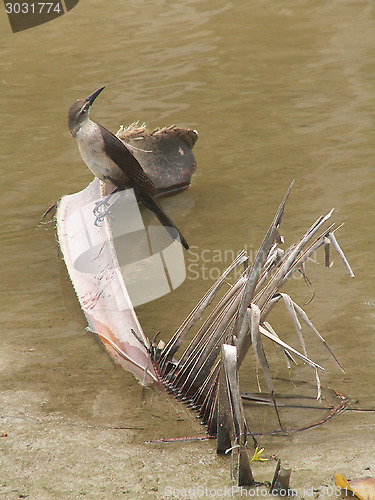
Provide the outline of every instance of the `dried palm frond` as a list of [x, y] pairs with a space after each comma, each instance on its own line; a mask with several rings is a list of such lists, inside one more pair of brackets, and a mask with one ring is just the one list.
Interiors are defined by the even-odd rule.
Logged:
[[[316, 220], [297, 243], [284, 250], [278, 247], [283, 241], [278, 230], [283, 218], [285, 204], [292, 187], [292, 183], [279, 207], [253, 262], [249, 264], [235, 282], [226, 292], [204, 321], [178, 360], [174, 359], [191, 329], [201, 318], [230, 273], [238, 266], [249, 261], [246, 252], [242, 251], [196, 305], [164, 348], [154, 358], [163, 383], [177, 397], [189, 402], [206, 425], [209, 433], [218, 437], [218, 451], [230, 443], [233, 449], [238, 450], [238, 484], [250, 484], [253, 478], [245, 462], [243, 429], [248, 428], [243, 412], [241, 398], [237, 397], [238, 371], [249, 349], [253, 347], [256, 361], [263, 371], [278, 416], [271, 373], [262, 338], [267, 337], [282, 350], [288, 363], [296, 357], [314, 368], [319, 399], [320, 395], [319, 371], [324, 371], [323, 367], [309, 358], [302, 332], [301, 319], [323, 344], [341, 370], [341, 365], [324, 339], [301, 307], [288, 295], [280, 290], [297, 271], [305, 275], [304, 265], [320, 247], [325, 247], [325, 264], [330, 267], [329, 248], [331, 243], [344, 263], [350, 277], [355, 277], [334, 235], [334, 223], [323, 229], [334, 210]], [[281, 299], [284, 303], [296, 330], [301, 345], [302, 353], [281, 340], [267, 320], [269, 313]], [[223, 418], [231, 421], [224, 425]]]

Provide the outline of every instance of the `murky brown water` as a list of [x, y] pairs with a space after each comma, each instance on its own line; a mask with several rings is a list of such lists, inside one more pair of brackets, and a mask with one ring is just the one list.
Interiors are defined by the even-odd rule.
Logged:
[[[215, 457], [213, 445], [205, 443], [151, 450], [143, 442], [156, 437], [199, 434], [203, 432], [187, 410], [165, 396], [151, 391], [143, 392], [131, 375], [114, 366], [85, 328], [85, 324], [57, 252], [53, 232], [35, 228], [44, 210], [60, 196], [83, 189], [91, 178], [67, 129], [66, 112], [72, 101], [103, 85], [108, 86], [93, 108], [93, 117], [112, 130], [137, 120], [146, 122], [150, 128], [174, 124], [198, 129], [200, 137], [195, 150], [198, 167], [190, 190], [164, 202], [166, 207], [183, 206], [175, 220], [193, 248], [187, 259], [187, 280], [176, 292], [138, 309], [141, 322], [148, 336], [161, 329], [167, 339], [233, 254], [243, 247], [255, 252], [291, 179], [295, 179], [282, 230], [290, 244], [321, 214], [335, 208], [334, 221], [346, 223], [336, 234], [357, 276], [350, 281], [337, 257], [331, 270], [309, 267], [317, 297], [305, 308], [347, 370], [342, 376], [316, 342], [309, 342], [309, 354], [328, 368], [321, 381], [358, 401], [359, 407], [373, 407], [375, 290], [374, 283], [374, 175], [375, 7], [372, 1], [247, 1], [125, 2], [82, 2], [67, 15], [38, 28], [12, 35], [4, 12], [0, 15], [1, 121], [1, 251], [2, 425], [9, 435], [0, 442], [8, 456], [2, 466], [9, 475], [2, 487], [6, 499], [24, 489], [36, 498], [67, 497], [82, 488], [92, 498], [114, 498], [121, 495], [162, 495], [165, 484], [228, 484], [227, 462]], [[374, 438], [374, 423], [366, 413], [346, 414], [311, 433], [264, 440], [272, 452], [281, 450], [300, 485], [307, 484], [301, 470], [311, 471], [310, 485], [333, 476], [332, 464], [348, 475], [375, 474], [374, 450], [358, 450], [356, 443]], [[287, 341], [294, 338], [288, 321], [275, 313], [272, 324]], [[294, 297], [303, 306], [311, 294], [301, 283], [293, 283]], [[142, 427], [126, 437], [103, 430], [100, 426]], [[293, 374], [298, 379], [313, 380], [313, 375], [302, 367]], [[243, 375], [249, 388], [255, 389], [254, 373]], [[286, 376], [280, 360], [275, 362], [274, 375]], [[354, 444], [341, 447], [341, 440], [353, 433]], [[87, 471], [97, 471], [101, 478], [94, 482]], [[98, 426], [89, 436], [88, 425]], [[122, 476], [122, 466], [127, 470], [126, 481]], [[327, 462], [317, 460], [320, 452]]]

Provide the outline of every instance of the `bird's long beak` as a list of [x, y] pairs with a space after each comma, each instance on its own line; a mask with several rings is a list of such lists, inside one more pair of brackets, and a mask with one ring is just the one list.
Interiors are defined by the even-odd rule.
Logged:
[[90, 107], [101, 92], [102, 92], [105, 87], [104, 86], [98, 89], [86, 98], [85, 101], [90, 103]]

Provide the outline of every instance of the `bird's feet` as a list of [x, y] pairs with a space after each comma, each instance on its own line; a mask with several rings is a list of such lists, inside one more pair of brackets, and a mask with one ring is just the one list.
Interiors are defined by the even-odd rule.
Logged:
[[111, 216], [110, 211], [110, 209], [108, 209], [108, 210], [97, 215], [96, 216], [94, 223], [95, 226], [100, 227], [107, 216], [108, 219], [110, 224], [110, 226], [113, 219], [113, 216]]
[[111, 199], [114, 193], [112, 193], [101, 200], [97, 202], [96, 201], [93, 211], [95, 218], [94, 225], [100, 227], [106, 217], [108, 218], [110, 222], [113, 220], [113, 215], [111, 215], [111, 210], [115, 203], [118, 201], [119, 197], [116, 197], [112, 202]]
[[94, 210], [93, 208], [93, 213], [96, 217], [97, 216], [105, 212], [107, 212], [111, 205], [110, 200], [110, 194], [103, 199], [95, 203]]

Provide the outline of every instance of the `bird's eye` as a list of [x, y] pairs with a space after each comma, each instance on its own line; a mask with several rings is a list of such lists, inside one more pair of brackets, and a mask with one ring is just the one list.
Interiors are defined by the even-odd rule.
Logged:
[[83, 114], [87, 112], [89, 108], [86, 102], [82, 107], [80, 111], [81, 114]]

